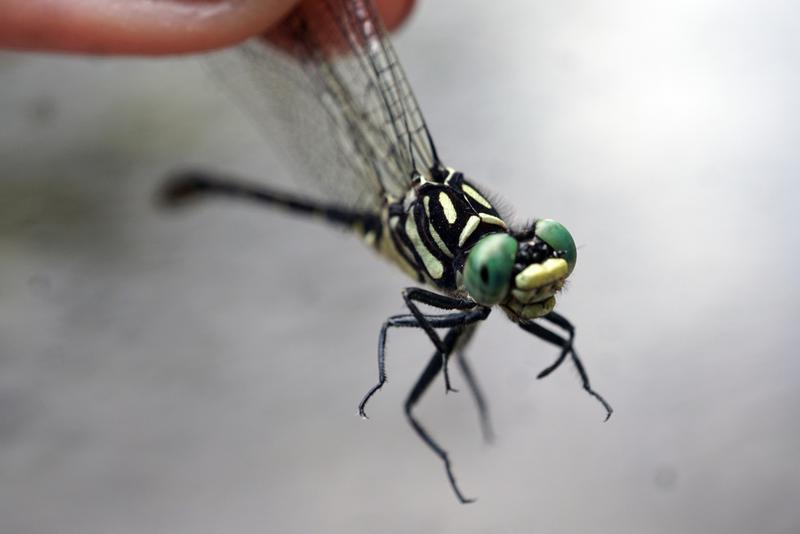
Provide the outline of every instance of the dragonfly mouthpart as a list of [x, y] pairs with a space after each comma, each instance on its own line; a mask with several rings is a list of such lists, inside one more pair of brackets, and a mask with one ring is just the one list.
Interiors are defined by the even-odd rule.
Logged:
[[512, 317], [518, 320], [534, 319], [546, 315], [552, 311], [556, 303], [555, 295], [563, 288], [567, 278], [571, 273], [575, 265], [577, 253], [573, 238], [563, 225], [550, 219], [543, 219], [535, 222], [531, 228], [519, 233], [515, 237], [520, 240], [511, 287], [503, 306]]
[[532, 319], [544, 316], [552, 311], [556, 303], [555, 294], [562, 289], [568, 274], [568, 263], [562, 258], [550, 258], [543, 263], [533, 264], [528, 266], [514, 277], [514, 285], [509, 294], [504, 306], [521, 319]]

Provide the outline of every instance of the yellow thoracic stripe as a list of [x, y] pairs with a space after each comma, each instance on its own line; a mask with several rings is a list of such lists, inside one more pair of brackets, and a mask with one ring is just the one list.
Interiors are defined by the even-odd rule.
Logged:
[[461, 188], [464, 192], [466, 194], [473, 199], [482, 205], [487, 208], [492, 209], [492, 206], [484, 197], [468, 184], [462, 184]]
[[438, 233], [433, 226], [429, 223], [428, 228], [432, 238], [441, 251], [450, 258], [454, 257], [452, 253], [444, 242], [441, 238]]
[[448, 195], [444, 191], [439, 193], [438, 200], [442, 208], [446, 219], [449, 224], [453, 224], [457, 220], [458, 216], [457, 212], [451, 200]]
[[444, 270], [443, 264], [427, 249], [418, 232], [413, 210], [408, 215], [405, 225], [405, 231], [415, 250], [422, 260], [426, 270], [433, 279], [438, 279], [442, 277]]
[[459, 246], [463, 246], [463, 245], [469, 237], [479, 225], [481, 221], [480, 217], [473, 215], [472, 214], [467, 221], [460, 235], [459, 240]]
[[390, 218], [387, 224], [384, 225], [382, 238], [379, 242], [379, 249], [385, 258], [399, 266], [401, 270], [414, 279], [418, 279], [419, 275], [415, 266], [406, 259], [409, 256], [414, 257], [407, 249], [402, 241], [398, 239], [402, 252], [392, 237], [396, 230], [400, 218], [395, 216]]
[[499, 226], [507, 230], [508, 228], [505, 222], [501, 219], [495, 216], [488, 214], [482, 213], [478, 213], [480, 219], [485, 223]]

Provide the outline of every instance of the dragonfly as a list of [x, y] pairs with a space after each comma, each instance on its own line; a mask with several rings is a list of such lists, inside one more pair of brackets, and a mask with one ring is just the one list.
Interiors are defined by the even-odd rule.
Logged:
[[464, 352], [477, 326], [498, 308], [518, 327], [560, 350], [555, 360], [537, 376], [543, 379], [568, 360], [575, 366], [584, 390], [603, 405], [607, 420], [613, 409], [591, 386], [588, 375], [574, 347], [574, 324], [554, 310], [557, 296], [576, 265], [577, 251], [573, 237], [563, 225], [551, 219], [537, 219], [517, 226], [511, 223], [481, 186], [440, 159], [430, 131], [372, 0], [304, 0], [277, 29], [210, 59], [210, 67], [238, 98], [245, 110], [265, 126], [270, 138], [292, 156], [297, 176], [311, 181], [313, 193], [297, 193], [212, 171], [188, 169], [169, 177], [161, 198], [171, 207], [213, 196], [241, 199], [320, 219], [358, 235], [365, 244], [405, 272], [416, 284], [401, 291], [407, 312], [389, 316], [380, 327], [377, 352], [378, 380], [358, 404], [358, 414], [366, 418], [366, 405], [386, 382], [386, 340], [390, 329], [421, 329], [435, 349], [404, 403], [405, 413], [415, 433], [441, 460], [451, 487], [460, 503], [473, 502], [458, 487], [449, 454], [415, 416], [414, 408], [437, 377], [442, 373], [446, 392], [453, 391], [448, 370], [449, 359], [453, 356], [477, 405], [483, 436], [489, 441], [492, 435], [486, 401]]

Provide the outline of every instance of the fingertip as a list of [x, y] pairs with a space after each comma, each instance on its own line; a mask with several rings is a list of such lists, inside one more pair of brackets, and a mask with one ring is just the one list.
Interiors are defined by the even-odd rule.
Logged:
[[[3, 0], [0, 4], [0, 47], [16, 49], [98, 54], [161, 55], [200, 52], [229, 46], [263, 33], [277, 24], [301, 1], [297, 0], [162, 0], [155, 2], [148, 0]], [[396, 29], [406, 20], [414, 5], [414, 0], [376, 0], [376, 5], [388, 29]]]
[[413, 10], [416, 0], [375, 0], [376, 6], [387, 29], [393, 31], [399, 28], [406, 21]]
[[299, 0], [162, 0], [158, 2], [146, 0], [5, 0], [0, 5], [0, 47], [29, 50], [106, 54], [156, 55], [198, 52], [231, 45], [257, 34], [280, 21]]

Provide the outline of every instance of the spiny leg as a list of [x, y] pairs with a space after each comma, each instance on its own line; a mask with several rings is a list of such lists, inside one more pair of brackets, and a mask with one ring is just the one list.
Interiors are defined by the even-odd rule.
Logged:
[[484, 442], [489, 443], [493, 442], [494, 437], [487, 404], [484, 396], [468, 361], [466, 357], [465, 350], [467, 345], [470, 341], [477, 326], [477, 324], [465, 328], [464, 332], [460, 337], [454, 350], [460, 370], [466, 382], [477, 408], [478, 412], [481, 430]]
[[578, 372], [582, 382], [582, 386], [584, 390], [599, 401], [603, 406], [607, 413], [605, 419], [608, 420], [613, 412], [613, 408], [609, 404], [602, 396], [591, 388], [590, 381], [583, 365], [574, 348], [572, 343], [574, 336], [574, 328], [568, 320], [562, 316], [557, 314], [553, 317], [549, 317], [552, 313], [544, 317], [557, 325], [562, 327], [569, 333], [569, 337], [565, 338], [538, 324], [532, 321], [519, 323], [521, 328], [547, 342], [553, 344], [562, 348], [562, 353], [554, 364], [540, 374], [545, 376], [554, 369], [559, 366], [565, 357], [569, 355]]
[[[550, 312], [543, 318], [560, 327], [568, 333], [569, 337], [568, 341], [569, 349], [567, 352], [570, 356], [581, 378], [583, 388], [591, 395], [598, 399], [607, 411], [606, 420], [608, 420], [613, 412], [613, 408], [609, 405], [606, 400], [591, 388], [588, 375], [582, 362], [574, 349], [573, 345], [575, 333], [575, 329], [571, 322], [565, 317], [555, 312]], [[559, 359], [564, 359], [564, 352], [562, 349], [562, 355]], [[555, 368], [559, 365], [556, 361]]]
[[[459, 501], [463, 504], [474, 502], [474, 499], [466, 498], [459, 489], [454, 475], [447, 451], [439, 445], [413, 415], [413, 408], [442, 369], [440, 362], [442, 354], [437, 350], [433, 355], [409, 394], [404, 404], [405, 412], [410, 424], [418, 436], [443, 462], [450, 485]], [[463, 327], [459, 326], [450, 329], [445, 336], [443, 344], [448, 354], [452, 351], [464, 331]]]
[[494, 433], [492, 427], [487, 403], [479, 385], [462, 349], [456, 352], [456, 360], [468, 386], [475, 402], [478, 412], [481, 430], [485, 442], [490, 443], [494, 441]]
[[567, 332], [569, 336], [567, 343], [562, 346], [562, 350], [558, 357], [553, 363], [538, 374], [536, 379], [541, 379], [546, 377], [558, 368], [565, 360], [572, 348], [574, 339], [575, 331], [574, 326], [566, 318], [555, 312], [551, 312], [544, 316], [544, 319], [549, 321], [559, 326]]
[[451, 386], [447, 364], [447, 354], [442, 341], [431, 325], [426, 321], [425, 316], [414, 303], [417, 302], [445, 310], [467, 310], [475, 308], [477, 305], [474, 301], [450, 297], [420, 288], [406, 288], [403, 292], [403, 297], [406, 305], [434, 345], [437, 350], [442, 354], [442, 365], [446, 392], [457, 392]]
[[[381, 389], [386, 382], [385, 361], [385, 351], [386, 335], [389, 328], [394, 327], [423, 328], [417, 318], [409, 314], [390, 316], [383, 324], [379, 333], [378, 350], [378, 381], [364, 396], [359, 404], [358, 412], [361, 417], [366, 418], [365, 406], [374, 393]], [[451, 328], [463, 326], [484, 320], [489, 314], [492, 309], [478, 305], [476, 309], [449, 314], [435, 315], [422, 315], [422, 319], [432, 328]], [[444, 344], [444, 355], [437, 349], [441, 364], [441, 357], [446, 359], [448, 352]]]

